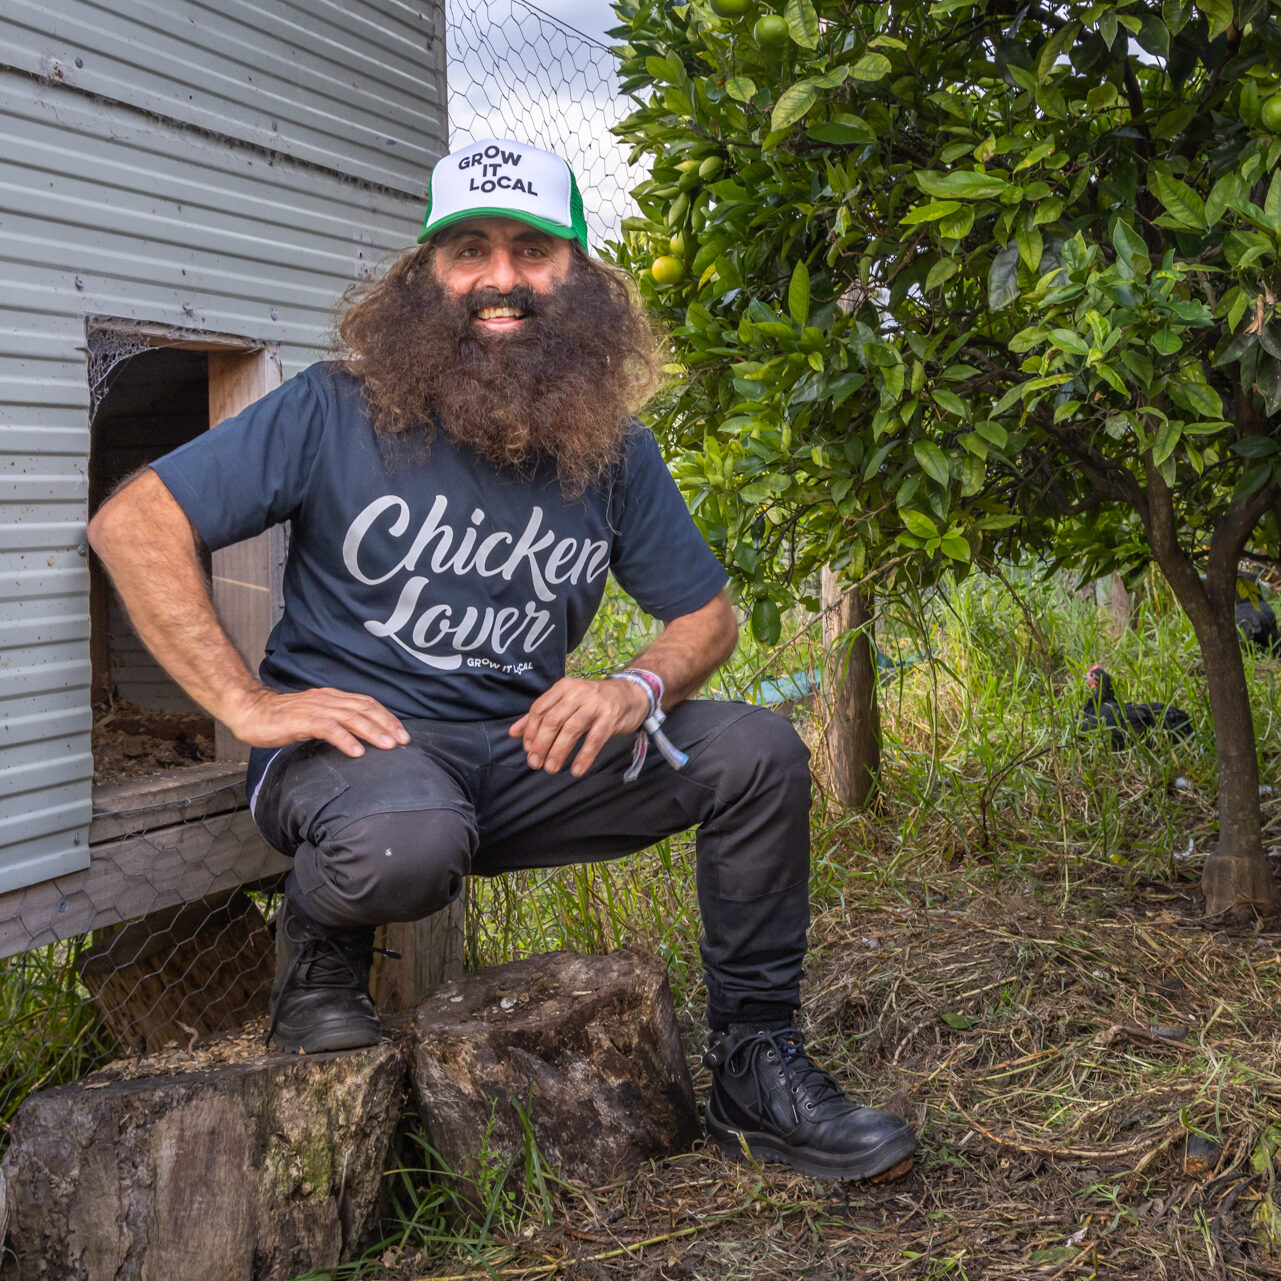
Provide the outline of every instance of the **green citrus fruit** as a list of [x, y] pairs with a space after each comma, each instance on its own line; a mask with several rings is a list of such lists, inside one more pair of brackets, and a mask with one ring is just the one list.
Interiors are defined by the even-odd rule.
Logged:
[[1275, 93], [1263, 101], [1260, 107], [1260, 120], [1264, 128], [1271, 133], [1281, 132], [1281, 93]]
[[757, 45], [763, 48], [774, 48], [785, 44], [790, 38], [790, 32], [787, 22], [782, 16], [775, 14], [767, 14], [756, 21], [753, 28], [753, 37]]
[[683, 277], [685, 270], [684, 263], [678, 258], [667, 255], [663, 255], [656, 258], [651, 265], [651, 273], [656, 282], [662, 285], [674, 284]]
[[671, 255], [676, 258], [683, 260], [685, 256], [685, 238], [683, 232], [678, 232], [670, 238], [669, 245]]
[[742, 17], [747, 13], [750, 6], [750, 0], [710, 0], [710, 7], [715, 14], [723, 18], [737, 19]]

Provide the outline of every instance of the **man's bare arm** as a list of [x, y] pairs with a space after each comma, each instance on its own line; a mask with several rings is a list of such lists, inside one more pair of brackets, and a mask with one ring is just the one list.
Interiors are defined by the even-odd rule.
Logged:
[[[631, 681], [563, 678], [541, 695], [508, 732], [514, 737], [521, 737], [530, 767], [557, 773], [582, 739], [570, 772], [577, 776], [586, 772], [610, 736], [639, 729], [650, 706], [644, 691]], [[668, 623], [655, 641], [630, 664], [656, 673], [664, 682], [663, 708], [668, 710], [695, 692], [732, 653], [738, 638], [738, 621], [725, 591], [703, 607]]]
[[409, 741], [400, 721], [373, 698], [327, 688], [286, 695], [268, 690], [250, 673], [216, 618], [199, 558], [195, 533], [184, 512], [154, 471], [147, 469], [109, 499], [90, 522], [88, 539], [110, 574], [140, 638], [160, 664], [191, 697], [243, 741], [253, 746], [279, 746], [312, 738], [322, 738], [352, 757], [364, 754], [361, 740], [385, 749]]

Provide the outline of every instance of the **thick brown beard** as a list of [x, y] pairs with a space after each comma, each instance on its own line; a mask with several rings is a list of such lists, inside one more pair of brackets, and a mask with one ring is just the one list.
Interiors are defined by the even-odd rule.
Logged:
[[[504, 297], [488, 291], [455, 298], [436, 279], [431, 246], [403, 254], [379, 281], [349, 287], [338, 327], [345, 368], [362, 380], [372, 423], [379, 435], [400, 437], [417, 453], [429, 448], [436, 430], [498, 466], [530, 474], [540, 462], [552, 462], [564, 492], [576, 496], [601, 479], [622, 458], [630, 418], [655, 390], [659, 379], [659, 344], [624, 275], [575, 251], [567, 279], [547, 295], [521, 287]], [[500, 302], [515, 305], [529, 314], [515, 332], [487, 334], [474, 319], [478, 309]]]

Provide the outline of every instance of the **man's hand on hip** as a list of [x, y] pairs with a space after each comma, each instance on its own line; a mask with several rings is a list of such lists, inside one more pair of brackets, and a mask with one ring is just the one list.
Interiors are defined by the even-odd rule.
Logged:
[[564, 677], [534, 701], [529, 711], [512, 725], [509, 734], [521, 738], [530, 768], [557, 773], [574, 752], [575, 745], [582, 740], [570, 772], [576, 777], [586, 773], [609, 738], [614, 735], [639, 730], [649, 712], [649, 703], [644, 690], [631, 681]]
[[409, 743], [409, 736], [398, 718], [372, 697], [328, 688], [317, 688], [297, 693], [279, 693], [261, 688], [248, 697], [227, 725], [237, 737], [252, 746], [271, 747], [317, 738], [328, 742], [352, 758], [363, 755], [365, 749], [361, 740], [379, 748], [388, 749]]

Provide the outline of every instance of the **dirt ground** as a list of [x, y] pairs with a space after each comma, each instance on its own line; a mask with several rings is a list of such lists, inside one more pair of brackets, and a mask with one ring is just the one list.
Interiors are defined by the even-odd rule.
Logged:
[[[402, 1278], [733, 1278], [1043, 1278], [1281, 1278], [1281, 1220], [1275, 1156], [1281, 1141], [1281, 931], [1274, 927], [1228, 931], [1206, 926], [1193, 883], [1056, 887], [1031, 879], [1021, 892], [953, 902], [923, 886], [920, 902], [880, 911], [830, 905], [815, 916], [804, 1025], [814, 1054], [863, 1098], [909, 1118], [923, 1137], [918, 1163], [908, 1175], [884, 1184], [825, 1183], [695, 1150], [607, 1189], [560, 1188], [550, 1226], [531, 1225], [464, 1264], [410, 1246], [383, 1254], [383, 1269], [360, 1275]], [[696, 1057], [703, 1032], [690, 1025], [687, 1043], [700, 1099], [710, 1083]]]
[[111, 707], [95, 708], [92, 738], [95, 783], [107, 783], [160, 771], [214, 760], [214, 731], [212, 719], [201, 714], [152, 710], [118, 699]]

